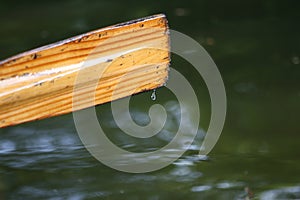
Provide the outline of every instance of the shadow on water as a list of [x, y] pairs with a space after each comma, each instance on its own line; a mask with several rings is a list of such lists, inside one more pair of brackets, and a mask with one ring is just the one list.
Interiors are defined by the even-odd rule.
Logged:
[[[299, 79], [300, 75], [300, 53], [299, 2], [293, 1], [227, 1], [192, 1], [152, 2], [148, 4], [144, 1], [88, 1], [75, 1], [53, 1], [45, 2], [27, 1], [15, 3], [14, 1], [0, 2], [0, 43], [1, 59], [28, 49], [46, 44], [97, 28], [155, 13], [166, 13], [171, 28], [189, 35], [198, 41], [210, 54], [219, 68], [225, 84], [228, 101], [228, 113], [223, 133], [213, 151], [207, 157], [199, 157], [197, 154], [209, 123], [210, 113], [210, 101], [205, 85], [189, 64], [174, 55], [172, 59], [172, 66], [188, 78], [196, 92], [200, 102], [201, 114], [200, 126], [196, 140], [184, 155], [171, 165], [159, 171], [143, 174], [130, 174], [118, 172], [105, 166], [92, 157], [83, 146], [75, 130], [72, 114], [6, 128], [0, 129], [0, 199], [97, 199], [101, 198], [114, 199], [246, 199], [300, 199], [299, 125], [300, 101]], [[147, 140], [133, 138], [123, 134], [112, 119], [109, 103], [98, 107], [97, 111], [100, 121], [111, 140], [124, 149], [135, 152], [150, 151], [160, 148], [170, 141], [177, 130], [180, 117], [176, 100], [164, 87], [156, 91], [157, 97], [155, 102], [166, 105], [169, 114], [166, 126], [157, 136]], [[133, 96], [130, 110], [133, 119], [141, 126], [149, 122], [148, 111], [153, 102], [150, 97], [152, 92]]]

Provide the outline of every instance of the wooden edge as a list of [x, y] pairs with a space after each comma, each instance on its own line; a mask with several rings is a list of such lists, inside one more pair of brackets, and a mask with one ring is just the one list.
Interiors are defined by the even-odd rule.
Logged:
[[78, 42], [82, 41], [86, 39], [92, 35], [99, 34], [100, 32], [111, 31], [117, 28], [122, 27], [122, 28], [129, 27], [134, 24], [140, 24], [143, 22], [154, 21], [152, 20], [158, 19], [164, 21], [163, 24], [164, 22], [168, 28], [168, 23], [165, 15], [163, 14], [157, 14], [155, 15], [149, 16], [142, 18], [137, 19], [128, 21], [129, 22], [123, 22], [110, 26], [85, 33], [66, 39], [50, 44], [46, 45], [24, 52], [18, 54], [10, 57], [1, 61], [0, 62], [0, 67], [2, 66], [6, 66], [14, 63], [18, 63], [18, 62], [23, 60], [25, 58], [23, 57], [31, 56], [27, 59], [31, 59], [36, 53], [57, 47], [74, 42]]

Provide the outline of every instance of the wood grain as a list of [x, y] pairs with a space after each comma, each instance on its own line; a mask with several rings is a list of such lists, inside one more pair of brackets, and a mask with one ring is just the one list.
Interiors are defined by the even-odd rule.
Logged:
[[165, 84], [168, 74], [168, 66], [170, 61], [168, 28], [166, 19], [164, 15], [156, 15], [100, 29], [20, 54], [0, 62], [0, 127], [8, 126], [30, 121], [59, 115], [118, 99], [136, 93], [156, 88]]

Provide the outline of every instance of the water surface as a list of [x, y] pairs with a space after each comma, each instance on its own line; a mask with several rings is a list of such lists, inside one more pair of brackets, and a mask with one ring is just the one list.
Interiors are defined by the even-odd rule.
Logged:
[[[210, 54], [219, 68], [225, 84], [228, 101], [227, 118], [223, 132], [213, 151], [206, 157], [197, 157], [203, 136], [209, 124], [210, 112], [210, 103], [208, 93], [202, 79], [186, 61], [173, 55], [171, 66], [189, 78], [199, 97], [201, 112], [201, 119], [197, 139], [184, 155], [173, 164], [159, 171], [143, 174], [127, 174], [110, 169], [93, 158], [83, 146], [76, 132], [71, 114], [16, 126], [0, 129], [0, 199], [151, 199], [244, 199], [251, 197], [258, 199], [300, 199], [300, 144], [299, 107], [300, 97], [300, 53], [299, 2], [293, 1], [207, 1], [172, 2], [120, 1], [77, 1], [53, 1], [45, 3], [33, 1], [0, 3], [0, 20], [1, 24], [0, 39], [0, 58], [2, 59], [23, 51], [104, 26], [161, 12], [166, 13], [171, 28], [182, 32], [196, 39]], [[152, 91], [132, 97], [130, 107], [132, 117], [141, 125], [148, 123], [148, 110], [155, 102], [167, 106], [169, 115], [167, 126], [158, 136], [149, 140], [138, 140], [123, 134], [113, 121], [110, 110], [110, 104], [98, 106], [97, 111], [100, 121], [109, 134], [110, 139], [122, 148], [133, 151], [150, 151], [162, 147], [173, 137], [180, 117], [175, 97], [165, 88], [156, 90], [156, 101], [151, 100]]]

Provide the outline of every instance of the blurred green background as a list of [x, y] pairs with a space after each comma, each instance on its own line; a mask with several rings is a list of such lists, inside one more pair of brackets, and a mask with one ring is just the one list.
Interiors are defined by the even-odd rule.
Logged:
[[[200, 158], [196, 155], [200, 144], [196, 142], [183, 157], [163, 170], [145, 174], [127, 174], [113, 170], [101, 164], [88, 153], [82, 145], [77, 135], [71, 114], [7, 128], [0, 129], [0, 199], [150, 199], [246, 199], [250, 197], [257, 199], [300, 199], [300, 128], [299, 124], [300, 102], [300, 1], [253, 0], [239, 1], [204, 0], [184, 1], [138, 1], [104, 0], [31, 1], [0, 1], [0, 60], [18, 53], [92, 30], [125, 21], [159, 13], [165, 13], [168, 19], [170, 28], [186, 34], [198, 41], [209, 53], [219, 68], [226, 88], [228, 104], [227, 118], [223, 132], [216, 146], [207, 157]], [[118, 129], [113, 121], [110, 110], [110, 104], [97, 106], [100, 121], [109, 133], [112, 140], [125, 149], [142, 150], [159, 148], [171, 138], [159, 137], [144, 142], [127, 137]], [[174, 54], [170, 65], [189, 78], [199, 98], [201, 110], [201, 119], [199, 131], [199, 139], [208, 127], [210, 115], [210, 103], [205, 84], [188, 63]], [[131, 97], [132, 117], [140, 124], [147, 122], [147, 112], [154, 102], [150, 100], [151, 91]], [[169, 106], [169, 114], [176, 120], [169, 120], [169, 127], [164, 130], [169, 136], [176, 132], [177, 106], [175, 97], [165, 87], [157, 90], [157, 102]]]

